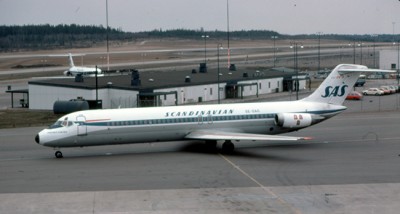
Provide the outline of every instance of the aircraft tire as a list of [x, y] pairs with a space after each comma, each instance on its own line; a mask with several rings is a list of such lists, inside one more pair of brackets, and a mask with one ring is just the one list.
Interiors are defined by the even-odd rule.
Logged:
[[229, 140], [228, 140], [224, 142], [222, 146], [222, 151], [225, 153], [232, 153], [234, 151], [235, 147], [233, 143]]
[[62, 152], [60, 151], [56, 151], [55, 153], [55, 157], [58, 158], [63, 158]]

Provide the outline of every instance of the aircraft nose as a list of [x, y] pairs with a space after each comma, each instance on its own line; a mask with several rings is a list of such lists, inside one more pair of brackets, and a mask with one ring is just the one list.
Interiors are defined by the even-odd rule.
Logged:
[[40, 138], [38, 133], [35, 137], [35, 142], [39, 144], [40, 144]]

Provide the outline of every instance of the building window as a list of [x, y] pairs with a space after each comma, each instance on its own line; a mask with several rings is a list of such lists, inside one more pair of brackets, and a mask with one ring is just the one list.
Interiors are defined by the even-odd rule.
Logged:
[[395, 71], [396, 67], [396, 64], [394, 63], [392, 64], [391, 65], [391, 69], [394, 69]]
[[271, 86], [271, 83], [269, 81], [268, 83], [268, 87], [270, 90]]
[[259, 89], [263, 88], [261, 87], [261, 83], [259, 83]]
[[212, 88], [210, 88], [210, 95], [212, 95]]

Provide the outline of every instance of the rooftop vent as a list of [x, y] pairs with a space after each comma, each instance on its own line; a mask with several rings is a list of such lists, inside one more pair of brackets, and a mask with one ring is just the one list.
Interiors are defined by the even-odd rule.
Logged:
[[131, 86], [140, 86], [141, 84], [140, 75], [138, 70], [134, 69], [132, 70], [131, 71]]
[[205, 63], [200, 63], [199, 69], [199, 73], [207, 73], [207, 64]]
[[230, 64], [229, 69], [229, 71], [236, 71], [236, 67], [235, 64]]

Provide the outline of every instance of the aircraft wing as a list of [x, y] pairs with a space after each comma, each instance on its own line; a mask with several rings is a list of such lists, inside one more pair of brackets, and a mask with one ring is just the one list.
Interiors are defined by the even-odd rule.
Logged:
[[305, 140], [309, 140], [312, 138], [308, 137], [293, 137], [289, 136], [271, 135], [256, 134], [232, 132], [227, 131], [209, 130], [200, 130], [198, 131], [194, 131], [185, 136], [186, 139], [209, 140], [248, 140], [255, 141], [259, 140], [268, 141], [290, 141]]

